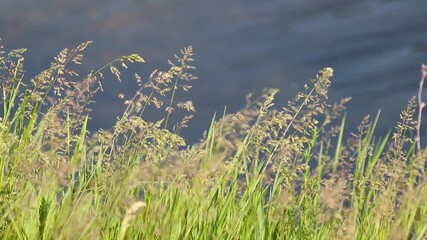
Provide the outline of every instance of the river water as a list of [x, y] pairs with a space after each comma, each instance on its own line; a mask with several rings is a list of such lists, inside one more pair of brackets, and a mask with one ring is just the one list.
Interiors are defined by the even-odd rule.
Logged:
[[[55, 55], [64, 47], [73, 47], [86, 40], [93, 40], [94, 44], [86, 51], [85, 63], [80, 69], [83, 73], [98, 68], [121, 54], [140, 53], [148, 62], [135, 70], [146, 78], [154, 68], [165, 68], [167, 59], [181, 48], [192, 44], [195, 51], [195, 73], [198, 77], [188, 98], [193, 100], [198, 111], [189, 128], [183, 131], [183, 135], [191, 142], [201, 137], [204, 130], [208, 127], [214, 112], [222, 112], [225, 105], [230, 113], [244, 107], [246, 93], [259, 94], [262, 88], [273, 87], [281, 89], [276, 104], [282, 107], [310, 79], [323, 67], [333, 67], [335, 74], [330, 94], [332, 101], [347, 96], [354, 97], [348, 107], [348, 130], [352, 132], [365, 114], [373, 114], [382, 109], [378, 132], [382, 134], [392, 127], [410, 97], [416, 94], [420, 73], [420, 64], [427, 61], [427, 0], [392, 1], [378, 0], [341, 1], [337, 0], [234, 0], [201, 1], [197, 0], [90, 0], [0, 0], [0, 36], [6, 49], [28, 47], [26, 62], [28, 78], [47, 68]], [[109, 128], [123, 109], [123, 104], [117, 98], [118, 93], [135, 91], [134, 81], [127, 74], [121, 85], [111, 78], [106, 80], [103, 93], [98, 96], [90, 129]], [[147, 116], [155, 119], [157, 115]]]

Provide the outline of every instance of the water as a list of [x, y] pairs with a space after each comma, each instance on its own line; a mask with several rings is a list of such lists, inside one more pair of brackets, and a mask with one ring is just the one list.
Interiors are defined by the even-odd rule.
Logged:
[[[378, 133], [382, 134], [392, 127], [410, 97], [416, 94], [420, 73], [420, 64], [427, 61], [427, 22], [425, 15], [427, 4], [426, 0], [394, 1], [367, 0], [353, 1], [325, 0], [272, 0], [260, 1], [250, 0], [230, 1], [222, 0], [210, 1], [188, 0], [101, 0], [84, 1], [80, 0], [0, 0], [0, 35], [6, 48], [28, 48], [27, 59], [27, 77], [33, 76], [43, 69], [47, 68], [53, 57], [63, 48], [75, 46], [86, 40], [93, 40], [94, 44], [86, 52], [85, 64], [80, 69], [82, 73], [98, 68], [117, 56], [134, 52], [139, 53], [147, 60], [146, 64], [135, 70], [143, 76], [148, 76], [152, 69], [166, 67], [166, 59], [183, 47], [193, 45], [197, 69], [195, 73], [200, 79], [196, 81], [189, 97], [195, 104], [197, 112], [190, 128], [183, 131], [183, 135], [191, 142], [201, 137], [215, 111], [221, 112], [226, 104], [229, 112], [235, 112], [244, 106], [246, 93], [259, 94], [262, 88], [273, 87], [281, 89], [277, 104], [284, 105], [311, 78], [323, 67], [330, 66], [336, 69], [330, 96], [332, 101], [347, 96], [354, 97], [348, 108], [348, 130], [353, 130], [365, 114], [376, 114], [378, 109], [383, 109]], [[103, 93], [98, 97], [92, 117], [91, 129], [110, 127], [123, 109], [123, 104], [116, 98], [119, 92], [133, 93], [134, 85], [131, 72], [121, 85], [111, 78], [106, 80]], [[154, 119], [158, 116], [153, 115], [148, 117]]]

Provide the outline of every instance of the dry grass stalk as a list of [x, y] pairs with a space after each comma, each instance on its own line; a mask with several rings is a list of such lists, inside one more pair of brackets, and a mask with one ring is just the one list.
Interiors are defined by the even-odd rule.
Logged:
[[421, 67], [421, 78], [419, 83], [418, 96], [418, 118], [416, 128], [416, 136], [417, 152], [419, 153], [421, 149], [421, 128], [422, 112], [426, 104], [426, 103], [422, 101], [422, 93], [424, 82], [427, 77], [427, 66], [426, 64], [422, 64]]

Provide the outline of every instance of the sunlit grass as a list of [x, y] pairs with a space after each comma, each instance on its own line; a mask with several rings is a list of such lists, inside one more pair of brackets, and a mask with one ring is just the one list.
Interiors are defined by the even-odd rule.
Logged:
[[[64, 49], [54, 60], [50, 67], [31, 79], [24, 74], [24, 49], [5, 52], [0, 50], [0, 76], [3, 108], [0, 123], [0, 239], [424, 239], [427, 235], [427, 193], [425, 175], [427, 151], [422, 149], [416, 152], [413, 131], [416, 123], [413, 119], [417, 106], [414, 99], [410, 100], [394, 130], [385, 136], [375, 137], [375, 130], [379, 117], [363, 119], [361, 124], [348, 139], [343, 114], [348, 98], [335, 103], [328, 102], [327, 95], [333, 73], [332, 68], [325, 68], [284, 108], [274, 108], [274, 99], [278, 89], [266, 89], [258, 99], [247, 98], [247, 106], [237, 113], [229, 114], [224, 111], [219, 120], [213, 120], [203, 139], [190, 147], [178, 133], [189, 124], [195, 109], [190, 100], [177, 99], [177, 91], [189, 91], [196, 77], [192, 75], [193, 48], [185, 48], [169, 62], [171, 68], [146, 74], [135, 74], [136, 92], [129, 96], [125, 93], [119, 95], [119, 101], [123, 101], [127, 108], [111, 129], [89, 133], [87, 129], [93, 96], [102, 90], [102, 82], [114, 78], [121, 80], [121, 72], [130, 64], [141, 64], [145, 60], [137, 54], [120, 57], [82, 77], [72, 69], [82, 63], [82, 53], [91, 42], [86, 42], [73, 49]], [[154, 122], [145, 121], [144, 114], [149, 107], [164, 112], [164, 117]], [[189, 113], [181, 121], [173, 122], [170, 116], [177, 110]]]

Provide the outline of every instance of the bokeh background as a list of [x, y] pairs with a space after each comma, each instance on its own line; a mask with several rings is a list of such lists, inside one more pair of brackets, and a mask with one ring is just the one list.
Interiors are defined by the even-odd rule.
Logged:
[[[131, 53], [140, 53], [148, 63], [131, 69], [120, 84], [110, 76], [104, 83], [104, 91], [97, 98], [90, 126], [92, 130], [111, 127], [117, 117], [123, 110], [124, 104], [116, 97], [120, 93], [132, 94], [135, 89], [133, 74], [134, 70], [146, 79], [153, 69], [167, 68], [166, 60], [185, 46], [192, 45], [195, 51], [196, 76], [200, 79], [193, 83], [193, 88], [188, 98], [194, 102], [197, 112], [189, 127], [181, 133], [190, 142], [196, 141], [209, 126], [210, 120], [215, 112], [222, 113], [224, 106], [232, 113], [245, 106], [245, 95], [251, 92], [257, 95], [263, 88], [272, 87], [281, 89], [277, 102], [278, 106], [284, 105], [322, 68], [328, 66], [336, 69], [330, 96], [332, 101], [347, 96], [353, 97], [347, 111], [348, 123], [347, 130], [353, 131], [365, 114], [375, 115], [380, 108], [382, 113], [377, 134], [383, 134], [392, 127], [410, 97], [416, 94], [420, 73], [420, 64], [427, 61], [427, 0], [388, 1], [384, 0], [363, 0], [355, 1], [333, 0], [233, 0], [202, 1], [198, 0], [26, 0], [0, 0], [0, 36], [6, 49], [28, 47], [26, 62], [26, 78], [30, 78], [49, 66], [54, 56], [65, 47], [71, 48], [86, 40], [95, 41], [86, 52], [84, 64], [79, 71], [86, 74], [90, 69], [96, 69], [118, 56]], [[159, 116], [151, 112], [149, 118], [155, 119]]]

